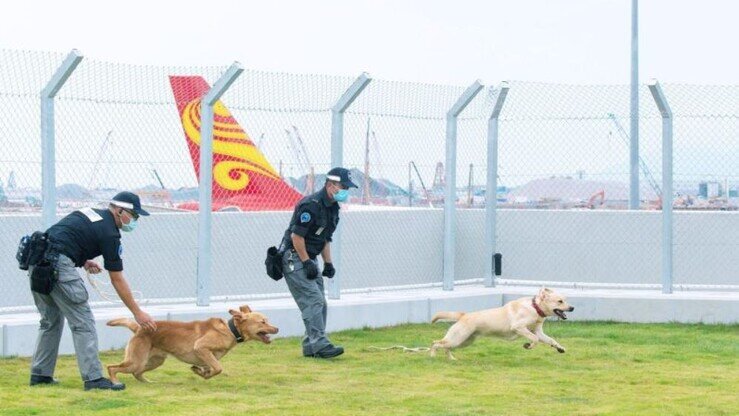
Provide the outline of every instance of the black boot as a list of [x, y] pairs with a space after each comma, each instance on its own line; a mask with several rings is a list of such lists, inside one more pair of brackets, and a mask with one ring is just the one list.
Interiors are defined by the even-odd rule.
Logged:
[[94, 380], [84, 382], [84, 390], [99, 389], [112, 390], [119, 391], [125, 389], [125, 384], [121, 383], [114, 384], [108, 378], [101, 377], [101, 378]]
[[59, 383], [59, 381], [49, 376], [32, 375], [31, 374], [29, 386], [42, 385], [55, 385]]
[[343, 347], [339, 346], [328, 345], [319, 351], [312, 355], [317, 358], [332, 358], [340, 355], [344, 353]]

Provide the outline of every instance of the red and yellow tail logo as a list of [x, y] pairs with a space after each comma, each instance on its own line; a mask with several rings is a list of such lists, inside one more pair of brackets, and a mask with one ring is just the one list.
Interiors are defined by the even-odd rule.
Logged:
[[[213, 149], [213, 179], [212, 184], [213, 210], [217, 210], [234, 205], [242, 210], [291, 210], [302, 195], [284, 182], [269, 162], [250, 139], [223, 103], [219, 100], [214, 106]], [[200, 111], [201, 97], [211, 88], [201, 76], [170, 76], [170, 82], [177, 105], [196, 176], [199, 177], [200, 135], [201, 118]], [[186, 209], [197, 209], [197, 204], [190, 203], [180, 206]]]

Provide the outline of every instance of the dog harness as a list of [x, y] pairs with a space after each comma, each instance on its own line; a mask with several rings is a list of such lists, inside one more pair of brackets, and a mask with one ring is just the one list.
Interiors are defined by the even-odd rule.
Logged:
[[533, 307], [536, 311], [539, 316], [543, 318], [546, 318], [546, 314], [543, 311], [535, 302], [535, 298], [536, 297], [532, 298], [532, 305]]
[[232, 334], [233, 334], [236, 339], [237, 343], [245, 342], [242, 334], [240, 334], [236, 327], [234, 323], [234, 319], [232, 318], [228, 320], [228, 326]]

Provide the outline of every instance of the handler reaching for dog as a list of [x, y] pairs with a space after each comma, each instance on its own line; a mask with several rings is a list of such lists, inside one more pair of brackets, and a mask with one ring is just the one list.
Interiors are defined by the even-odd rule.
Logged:
[[[123, 302], [133, 314], [136, 321], [145, 329], [155, 331], [156, 325], [152, 317], [141, 309], [135, 301], [128, 284], [123, 275], [122, 253], [119, 229], [125, 232], [134, 231], [139, 217], [149, 215], [141, 206], [139, 197], [131, 192], [120, 192], [111, 200], [107, 209], [86, 208], [69, 214], [47, 230], [48, 244], [44, 257], [51, 265], [47, 278], [49, 283], [46, 289], [38, 289], [38, 280], [32, 283], [34, 301], [41, 316], [39, 331], [31, 367], [30, 386], [59, 383], [53, 377], [61, 335], [65, 318], [69, 323], [72, 335], [80, 373], [84, 382], [84, 390], [97, 389], [124, 390], [125, 384], [115, 384], [103, 376], [101, 363], [98, 357], [98, 343], [94, 318], [88, 302], [88, 294], [81, 277], [74, 267], [84, 267], [86, 271], [93, 274], [100, 273], [101, 267], [91, 259], [103, 255], [104, 267], [109, 273], [112, 284]], [[30, 265], [29, 272], [31, 279], [38, 279], [40, 273], [33, 275], [35, 265]]]
[[[335, 269], [332, 263], [330, 245], [332, 236], [339, 222], [339, 203], [348, 199], [348, 188], [358, 188], [351, 180], [348, 170], [337, 166], [327, 173], [325, 185], [320, 191], [305, 197], [296, 205], [292, 218], [282, 240], [281, 247], [284, 252], [282, 260], [283, 270], [288, 287], [301, 312], [306, 332], [302, 342], [302, 352], [305, 357], [330, 358], [343, 354], [344, 349], [331, 343], [325, 333], [327, 317], [327, 305], [324, 293], [323, 277], [334, 278]], [[324, 260], [324, 269], [319, 277], [316, 258], [319, 253]]]

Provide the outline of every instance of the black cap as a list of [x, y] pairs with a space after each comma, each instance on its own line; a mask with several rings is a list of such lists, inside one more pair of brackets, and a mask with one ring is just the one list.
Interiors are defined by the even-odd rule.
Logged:
[[131, 192], [124, 191], [119, 193], [114, 196], [110, 203], [121, 208], [127, 209], [135, 212], [136, 214], [144, 216], [148, 216], [150, 214], [142, 208], [139, 197], [135, 194]]
[[327, 180], [338, 182], [348, 188], [357, 188], [357, 185], [354, 184], [351, 179], [350, 171], [344, 168], [339, 167], [335, 167], [328, 172], [326, 176]]

